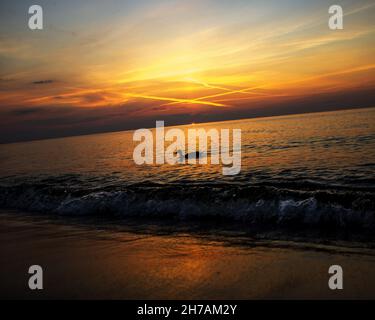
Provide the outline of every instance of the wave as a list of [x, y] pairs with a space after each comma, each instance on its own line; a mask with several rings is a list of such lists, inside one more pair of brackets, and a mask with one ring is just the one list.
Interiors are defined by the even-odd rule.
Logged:
[[207, 220], [240, 222], [243, 228], [260, 225], [277, 226], [294, 226], [338, 228], [353, 228], [375, 230], [375, 193], [355, 190], [330, 189], [326, 190], [317, 189], [299, 190], [281, 187], [255, 185], [249, 186], [230, 184], [191, 184], [187, 183], [167, 184], [144, 183], [125, 186], [108, 184], [94, 187], [84, 186], [71, 185], [67, 187], [61, 179], [59, 183], [52, 179], [37, 183], [22, 183], [0, 186], [0, 208], [25, 210], [30, 212], [49, 213], [67, 216], [87, 216], [91, 215], [116, 216], [128, 218], [176, 219], [186, 221]]

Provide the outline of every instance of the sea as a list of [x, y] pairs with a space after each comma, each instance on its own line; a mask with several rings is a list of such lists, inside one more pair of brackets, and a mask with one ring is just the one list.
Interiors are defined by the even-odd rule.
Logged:
[[181, 163], [174, 165], [135, 165], [132, 152], [138, 143], [133, 141], [133, 131], [127, 131], [5, 144], [0, 145], [0, 209], [40, 216], [88, 219], [99, 218], [135, 228], [140, 225], [145, 229], [166, 226], [171, 233], [177, 230], [213, 230], [218, 233], [250, 234], [256, 230], [278, 230], [279, 235], [306, 234], [312, 230], [331, 234], [347, 236], [353, 234], [373, 236], [375, 229], [375, 108], [291, 115], [177, 126], [185, 132], [189, 129], [242, 129], [241, 154], [241, 170], [239, 174], [231, 176], [222, 175], [223, 164], [195, 164]]

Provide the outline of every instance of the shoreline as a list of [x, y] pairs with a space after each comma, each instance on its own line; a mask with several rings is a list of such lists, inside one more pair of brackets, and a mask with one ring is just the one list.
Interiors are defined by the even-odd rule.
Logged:
[[[243, 245], [181, 233], [165, 235], [117, 230], [90, 228], [86, 226], [51, 221], [40, 217], [31, 219], [25, 215], [0, 214], [1, 274], [0, 298], [7, 299], [241, 299], [375, 299], [375, 250], [369, 248], [365, 251], [349, 248], [322, 246], [315, 251], [303, 246], [292, 248], [281, 243], [276, 247], [263, 242], [256, 242], [250, 245]], [[28, 267], [34, 264], [42, 265], [44, 272], [44, 291], [30, 291], [27, 286], [28, 276]], [[344, 272], [344, 290], [333, 291], [328, 288], [328, 268], [335, 264], [342, 265]]]

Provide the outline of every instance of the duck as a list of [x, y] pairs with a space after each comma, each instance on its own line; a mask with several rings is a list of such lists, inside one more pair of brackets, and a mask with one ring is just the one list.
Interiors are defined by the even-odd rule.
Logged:
[[190, 159], [194, 159], [194, 158], [198, 159], [203, 157], [204, 156], [202, 152], [198, 151], [193, 152], [184, 154], [182, 151], [183, 150], [177, 150], [177, 152], [176, 152], [180, 157], [181, 158]]

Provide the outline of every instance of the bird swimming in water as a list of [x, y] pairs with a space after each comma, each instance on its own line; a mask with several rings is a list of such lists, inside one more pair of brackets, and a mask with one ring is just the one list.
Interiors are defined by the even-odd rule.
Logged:
[[181, 151], [183, 150], [177, 150], [176, 154], [177, 153], [178, 154], [180, 158], [190, 159], [194, 159], [194, 158], [198, 159], [203, 157], [203, 153], [199, 151], [188, 153], [185, 154]]

